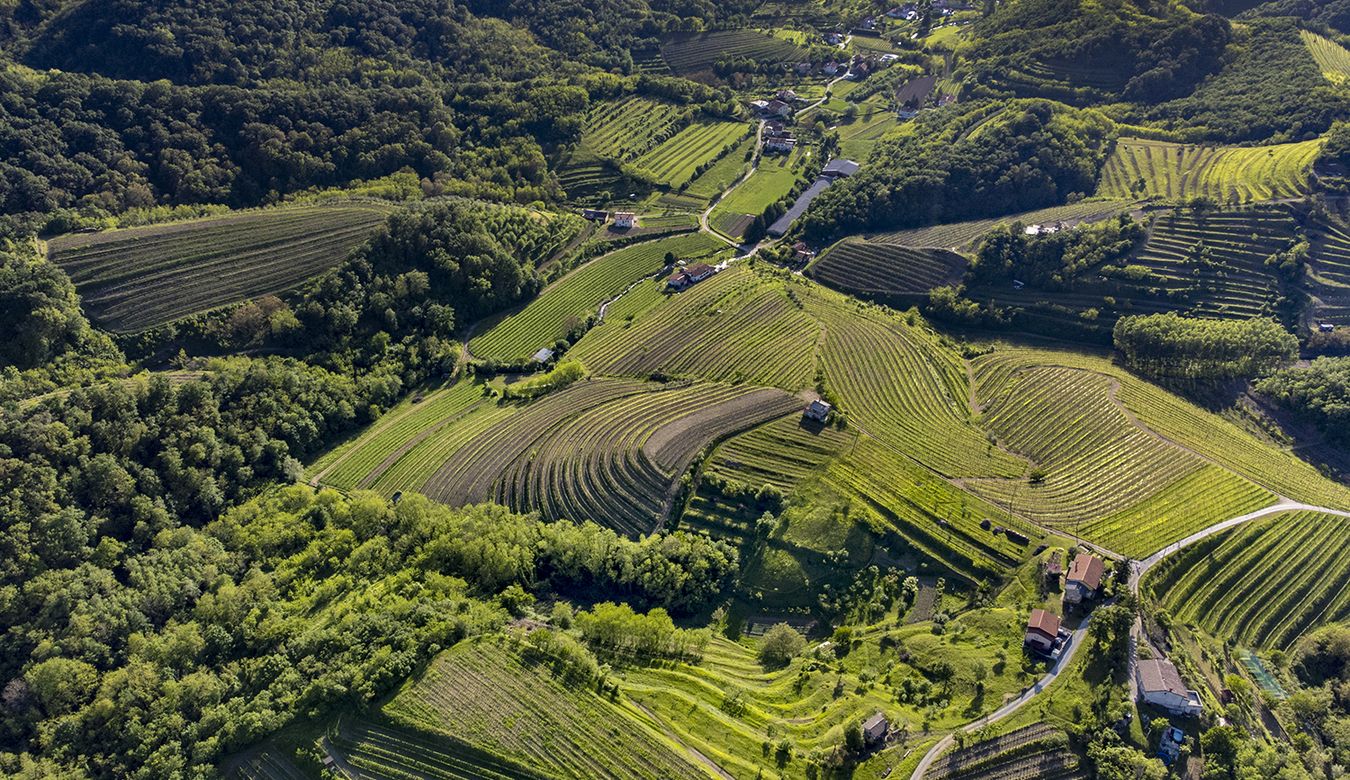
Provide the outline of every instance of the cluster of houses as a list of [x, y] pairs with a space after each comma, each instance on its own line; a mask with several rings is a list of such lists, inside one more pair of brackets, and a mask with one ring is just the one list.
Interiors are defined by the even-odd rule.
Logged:
[[609, 211], [585, 208], [581, 210], [581, 216], [585, 219], [603, 224], [610, 221], [611, 228], [625, 230], [635, 228], [638, 223], [637, 214], [633, 212], [617, 211], [613, 213], [612, 220]]
[[716, 268], [704, 263], [698, 263], [680, 269], [667, 278], [667, 287], [676, 291], [685, 289], [712, 276], [716, 273]]
[[1026, 236], [1037, 236], [1052, 235], [1067, 229], [1070, 227], [1069, 223], [1062, 221], [1028, 225], [1023, 229]]
[[751, 101], [749, 105], [763, 117], [768, 118], [777, 118], [783, 120], [790, 119], [795, 111], [796, 105], [801, 99], [792, 89], [781, 89], [770, 98]]
[[[957, 12], [976, 10], [974, 5], [957, 0], [934, 0], [931, 4], [932, 12], [934, 16], [948, 17]], [[888, 10], [885, 14], [887, 18], [906, 21], [917, 21], [920, 16], [920, 11], [917, 3], [911, 2]]]
[[764, 151], [770, 153], [790, 153], [795, 149], [799, 140], [787, 129], [782, 121], [775, 119], [771, 119], [765, 122], [763, 144]]

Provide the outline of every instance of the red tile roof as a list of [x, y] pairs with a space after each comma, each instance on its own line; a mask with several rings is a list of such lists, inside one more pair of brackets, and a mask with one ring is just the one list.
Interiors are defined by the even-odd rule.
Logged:
[[1059, 617], [1042, 609], [1033, 609], [1027, 628], [1028, 632], [1036, 631], [1052, 639], [1056, 637], [1061, 625], [1061, 621]]
[[1104, 571], [1104, 564], [1102, 560], [1088, 553], [1079, 553], [1072, 562], [1067, 579], [1068, 582], [1080, 582], [1090, 590], [1095, 590], [1100, 587]]

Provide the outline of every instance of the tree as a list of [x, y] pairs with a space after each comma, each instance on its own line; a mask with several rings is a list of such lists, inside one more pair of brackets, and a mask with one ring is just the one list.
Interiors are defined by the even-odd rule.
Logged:
[[805, 640], [799, 632], [787, 623], [777, 623], [768, 630], [761, 639], [758, 655], [760, 661], [765, 667], [778, 668], [785, 666], [805, 648]]

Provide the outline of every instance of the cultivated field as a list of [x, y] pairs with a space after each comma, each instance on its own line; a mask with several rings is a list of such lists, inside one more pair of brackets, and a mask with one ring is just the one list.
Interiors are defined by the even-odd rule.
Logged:
[[1300, 35], [1326, 78], [1333, 83], [1341, 84], [1350, 79], [1350, 52], [1339, 44], [1315, 33], [1305, 30], [1300, 30]]
[[1078, 758], [1069, 748], [1068, 738], [1066, 733], [1043, 722], [1011, 731], [1003, 735], [971, 744], [945, 755], [932, 765], [924, 776], [924, 780], [1011, 780], [1015, 778], [1039, 778], [1045, 780], [1077, 780], [1088, 777], [1086, 771], [1080, 768]]
[[661, 144], [633, 161], [634, 168], [645, 178], [660, 185], [677, 188], [690, 181], [699, 167], [729, 151], [750, 132], [750, 125], [738, 122], [706, 122], [688, 126]]
[[945, 224], [869, 236], [867, 241], [914, 247], [925, 247], [958, 250], [971, 244], [986, 234], [997, 225], [1018, 222], [1028, 225], [1065, 221], [1069, 222], [1094, 221], [1126, 210], [1135, 202], [1116, 200], [1092, 200], [1000, 217]]
[[[787, 196], [801, 175], [804, 165], [803, 156], [808, 153], [806, 148], [800, 146], [789, 155], [763, 156], [758, 167], [753, 174], [718, 203], [712, 213], [714, 224], [734, 238], [739, 238], [749, 223], [741, 217], [752, 218], [760, 214], [771, 204]], [[731, 227], [739, 223], [739, 231]]]
[[307, 279], [337, 266], [382, 223], [393, 207], [374, 203], [276, 208], [189, 221], [97, 233], [60, 236], [49, 241], [50, 258], [71, 276], [90, 315], [102, 326], [121, 333], [142, 330], [214, 308], [292, 289]]
[[591, 519], [626, 533], [649, 533], [666, 514], [676, 481], [702, 447], [717, 438], [785, 414], [798, 408], [800, 401], [778, 390], [699, 383], [651, 383], [632, 380], [603, 379], [581, 382], [527, 406], [464, 443], [427, 481], [421, 490], [433, 498], [454, 505], [491, 500], [524, 511], [538, 511], [548, 518]]
[[916, 248], [857, 239], [847, 239], [833, 246], [816, 260], [807, 271], [811, 277], [836, 289], [856, 294], [881, 297], [924, 296], [933, 288], [959, 282], [968, 264], [965, 258], [949, 250]]
[[850, 448], [857, 434], [810, 421], [800, 416], [790, 416], [771, 422], [730, 439], [718, 447], [705, 466], [704, 473], [728, 482], [756, 488], [768, 484], [787, 492], [816, 475], [832, 460]]
[[666, 301], [632, 324], [613, 319], [589, 333], [568, 355], [583, 362], [595, 373], [628, 376], [645, 376], [652, 373], [735, 383], [748, 382], [795, 391], [808, 386], [815, 371], [814, 350], [820, 327], [794, 304], [782, 282], [761, 277], [735, 265], [705, 281], [679, 293], [669, 294]]
[[673, 253], [677, 258], [690, 260], [707, 256], [722, 248], [723, 244], [701, 234], [696, 233], [630, 245], [590, 261], [550, 285], [523, 309], [502, 319], [471, 342], [470, 349], [475, 357], [509, 361], [528, 357], [542, 347], [549, 347], [579, 326], [604, 302], [615, 297], [641, 278], [655, 274], [665, 267], [667, 253]]
[[692, 73], [710, 69], [719, 59], [750, 59], [767, 63], [797, 62], [806, 59], [806, 52], [795, 44], [756, 30], [738, 29], [700, 33], [672, 35], [661, 44], [661, 55], [672, 71], [682, 74]]
[[681, 109], [673, 104], [637, 97], [627, 97], [620, 100], [596, 104], [585, 117], [581, 139], [581, 147], [599, 157], [624, 161], [632, 160], [675, 135], [682, 113]]
[[691, 204], [693, 208], [699, 209], [714, 197], [723, 192], [741, 176], [747, 167], [746, 154], [754, 145], [753, 135], [744, 139], [731, 151], [719, 159], [702, 174], [692, 180], [684, 189], [682, 194], [697, 199], [699, 203]]
[[417, 680], [404, 688], [383, 711], [400, 724], [443, 735], [555, 777], [608, 777], [620, 780], [676, 779], [706, 780], [706, 773], [693, 765], [679, 745], [614, 704], [596, 695], [588, 685], [563, 682], [544, 666], [526, 664], [509, 646], [488, 640], [463, 642], [438, 656]]
[[1144, 581], [1144, 588], [1181, 623], [1197, 625], [1217, 637], [1245, 646], [1260, 648], [1286, 648], [1300, 636], [1318, 626], [1350, 618], [1350, 556], [1343, 554], [1350, 541], [1350, 519], [1299, 511], [1253, 521], [1208, 538], [1164, 560]]
[[1169, 201], [1205, 197], [1221, 203], [1245, 203], [1306, 195], [1311, 167], [1320, 150], [1323, 141], [1317, 140], [1262, 147], [1218, 147], [1186, 145], [1139, 139], [1120, 139], [1103, 170], [1097, 195], [1112, 198], [1160, 197]]

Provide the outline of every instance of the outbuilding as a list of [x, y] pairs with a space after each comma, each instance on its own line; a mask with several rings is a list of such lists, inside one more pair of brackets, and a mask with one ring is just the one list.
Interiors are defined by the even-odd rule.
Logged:
[[819, 399], [815, 399], [810, 402], [803, 415], [807, 418], [821, 422], [826, 422], [828, 418], [832, 408], [831, 404]]

